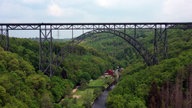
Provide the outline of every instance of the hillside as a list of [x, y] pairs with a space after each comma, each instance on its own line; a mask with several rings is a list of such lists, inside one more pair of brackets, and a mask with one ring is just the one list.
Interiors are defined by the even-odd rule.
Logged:
[[[72, 89], [77, 85], [85, 85], [92, 80], [96, 79], [103, 74], [106, 69], [111, 69], [118, 65], [125, 68], [123, 74], [115, 88], [109, 94], [107, 101], [107, 107], [112, 108], [132, 108], [136, 107], [143, 108], [147, 107], [151, 108], [158, 107], [174, 107], [178, 106], [178, 108], [191, 106], [192, 94], [192, 76], [191, 72], [192, 68], [192, 30], [179, 30], [175, 29], [173, 30], [169, 30], [168, 35], [168, 45], [169, 50], [167, 59], [160, 59], [159, 64], [150, 67], [145, 64], [140, 56], [133, 47], [123, 40], [115, 36], [108, 34], [97, 34], [84, 40], [83, 42], [78, 45], [71, 45], [67, 43], [59, 41], [54, 41], [54, 50], [53, 54], [54, 58], [58, 52], [64, 48], [64, 53], [65, 57], [64, 61], [60, 60], [62, 64], [58, 67], [53, 64], [54, 73], [54, 77], [49, 77], [42, 72], [38, 70], [38, 57], [39, 59], [38, 50], [39, 46], [38, 42], [30, 39], [26, 39], [10, 38], [10, 51], [8, 52], [0, 48], [0, 103], [0, 107], [6, 107], [25, 108], [30, 107], [34, 108], [38, 107], [45, 108], [61, 108], [65, 106], [82, 107], [86, 106], [79, 106], [75, 104], [77, 100], [73, 99], [70, 99]], [[136, 38], [138, 40], [151, 51], [153, 50], [153, 33], [147, 29], [139, 32]], [[60, 102], [64, 97], [64, 102], [60, 104]], [[60, 55], [58, 58], [63, 58]]]
[[14, 108], [18, 108], [18, 107], [22, 108], [26, 108], [30, 106], [34, 108], [36, 107], [40, 107], [40, 106], [44, 107], [44, 103], [45, 104], [52, 106], [51, 99], [51, 92], [47, 90], [50, 89], [47, 85], [50, 85], [51, 83], [50, 79], [46, 76], [42, 74], [38, 73], [36, 73], [34, 67], [28, 62], [24, 60], [23, 59], [23, 58], [18, 56], [17, 54], [4, 51], [1, 47], [0, 50], [0, 68], [1, 72], [0, 81], [0, 105], [1, 107], [10, 108], [10, 107]]
[[[42, 72], [38, 70], [38, 57], [39, 59], [38, 50], [39, 46], [38, 42], [30, 39], [26, 39], [10, 38], [10, 52], [4, 51], [1, 47], [0, 50], [0, 96], [1, 98], [0, 103], [0, 107], [14, 108], [28, 108], [26, 107], [35, 108], [39, 107], [44, 108], [51, 108], [53, 107], [60, 108], [66, 105], [66, 104], [70, 106], [72, 103], [71, 102], [59, 103], [62, 98], [66, 97], [71, 95], [72, 88], [73, 88], [77, 85], [82, 85], [89, 82], [89, 80], [93, 79], [97, 79], [107, 69], [112, 68], [112, 62], [117, 62], [113, 58], [109, 57], [104, 54], [93, 49], [77, 45], [76, 46], [72, 46], [62, 42], [54, 42], [54, 56], [60, 50], [64, 48], [65, 50], [65, 57], [64, 61], [62, 61], [60, 66], [53, 65], [54, 73], [54, 77], [49, 77]], [[73, 47], [73, 50], [69, 49]], [[61, 56], [58, 57], [61, 58]]]
[[138, 56], [138, 54], [127, 42], [120, 38], [111, 34], [103, 33], [99, 34], [95, 34], [92, 36], [87, 38], [82, 42], [80, 43], [81, 45], [89, 47], [94, 48], [99, 51], [104, 53], [116, 59], [119, 62], [115, 65], [122, 65], [120, 66], [124, 67], [131, 63], [135, 62], [139, 59], [140, 61], [140, 56]]
[[[123, 64], [124, 64], [123, 60], [126, 60], [127, 67], [126, 67], [122, 76], [120, 80], [113, 91], [109, 95], [107, 102], [107, 107], [112, 108], [134, 108], [136, 107], [141, 108], [150, 107], [148, 108], [177, 107], [179, 108], [184, 107], [191, 107], [191, 101], [192, 97], [191, 86], [192, 81], [191, 78], [192, 50], [192, 30], [176, 30], [178, 29], [171, 30], [171, 28], [168, 32], [168, 58], [160, 61], [158, 65], [151, 66], [149, 67], [144, 64], [141, 58], [138, 54], [133, 51], [135, 53], [129, 53], [124, 50], [134, 50], [130, 45], [128, 45], [120, 39], [109, 34], [102, 34], [95, 36], [91, 39], [85, 40], [82, 44], [93, 47], [103, 52], [112, 52], [116, 53], [115, 58], [119, 60]], [[144, 44], [152, 52], [153, 35], [151, 31], [146, 30], [141, 32], [137, 38], [140, 42]], [[97, 42], [89, 42], [92, 40]]]

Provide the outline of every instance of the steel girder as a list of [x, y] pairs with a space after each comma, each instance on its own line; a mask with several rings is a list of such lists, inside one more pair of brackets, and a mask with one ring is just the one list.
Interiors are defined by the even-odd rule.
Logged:
[[113, 29], [114, 28], [118, 29], [131, 28], [141, 29], [146, 28], [155, 28], [155, 24], [157, 28], [158, 27], [162, 26], [162, 27], [166, 25], [168, 29], [169, 28], [175, 29], [179, 28], [180, 29], [185, 29], [192, 28], [192, 22], [162, 22], [160, 23], [153, 22], [149, 23], [0, 23], [0, 26], [3, 26], [8, 28], [8, 30], [42, 30], [49, 30], [47, 29], [56, 30], [83, 30], [81, 29], [87, 30], [98, 29], [105, 28], [109, 28]]

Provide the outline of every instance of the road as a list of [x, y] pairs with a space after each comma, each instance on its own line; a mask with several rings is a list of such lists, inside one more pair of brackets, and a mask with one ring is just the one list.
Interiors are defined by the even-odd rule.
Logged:
[[99, 96], [97, 100], [96, 99], [93, 105], [92, 108], [106, 108], [106, 105], [105, 105], [109, 91], [113, 89], [115, 86], [116, 85], [112, 85], [110, 88], [110, 90], [106, 90]]

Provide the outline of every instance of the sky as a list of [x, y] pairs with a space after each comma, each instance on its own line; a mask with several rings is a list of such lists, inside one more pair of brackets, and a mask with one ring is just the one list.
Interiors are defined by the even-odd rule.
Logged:
[[[0, 23], [63, 23], [92, 22], [192, 22], [192, 0], [0, 0]], [[21, 33], [11, 32], [11, 35], [17, 35], [15, 34], [21, 35]], [[26, 31], [24, 35], [30, 35], [31, 33], [26, 34]], [[59, 33], [55, 33], [56, 36]], [[35, 34], [38, 35], [38, 32]]]
[[191, 3], [192, 5], [192, 0], [0, 0], [0, 23], [40, 23], [45, 22], [43, 23], [50, 22], [48, 23], [57, 22], [67, 23], [72, 22], [182, 22], [190, 22], [192, 18], [192, 11], [191, 13], [192, 8]]

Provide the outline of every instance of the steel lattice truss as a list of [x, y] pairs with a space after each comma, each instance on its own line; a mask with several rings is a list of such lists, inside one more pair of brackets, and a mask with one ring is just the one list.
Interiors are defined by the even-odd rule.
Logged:
[[[9, 50], [9, 31], [14, 30], [39, 30], [39, 69], [44, 72], [50, 75], [51, 77], [53, 74], [52, 65], [55, 60], [53, 57], [53, 46], [52, 41], [53, 37], [52, 36], [52, 32], [55, 30], [71, 30], [72, 32], [72, 37], [73, 35], [73, 31], [76, 30], [89, 30], [91, 31], [87, 32], [76, 38], [76, 40], [81, 40], [93, 33], [99, 33], [104, 32], [113, 34], [118, 36], [124, 39], [125, 40], [136, 49], [143, 58], [147, 65], [151, 65], [156, 64], [158, 63], [158, 59], [157, 57], [159, 52], [161, 52], [162, 52], [165, 58], [167, 57], [167, 47], [168, 49], [167, 40], [167, 29], [191, 29], [192, 27], [192, 22], [186, 22], [182, 23], [176, 22], [178, 23], [0, 23], [0, 34], [5, 35], [5, 37], [1, 37], [0, 40], [1, 45], [7, 50]], [[134, 38], [133, 37], [137, 35], [137, 31], [141, 29], [150, 29], [154, 30], [154, 39], [153, 41], [154, 49], [153, 53], [148, 51], [147, 48], [144, 48], [143, 45]], [[134, 36], [130, 36], [130, 34], [126, 34], [126, 30], [130, 30], [128, 29], [134, 30]], [[164, 48], [159, 51], [158, 41], [161, 41]]]
[[[93, 29], [109, 28], [111, 29], [115, 28], [116, 29], [133, 28], [151, 28], [160, 27], [177, 28], [184, 28], [192, 27], [192, 23], [190, 22], [186, 22], [184, 23], [8, 23], [10, 24], [4, 23], [0, 23], [0, 29], [3, 30], [7, 30], [5, 29], [12, 30], [46, 30], [72, 30]], [[184, 27], [181, 27], [182, 26]]]

